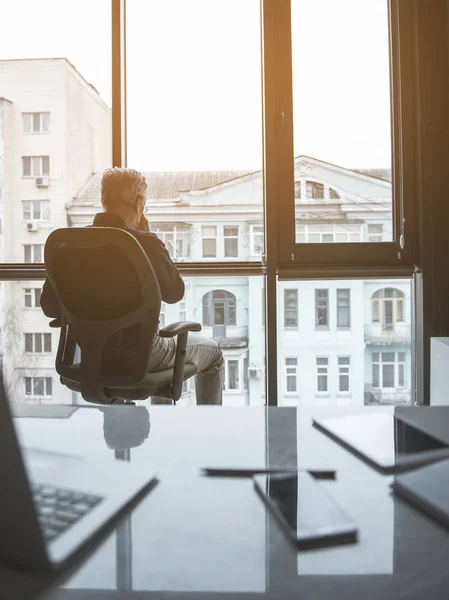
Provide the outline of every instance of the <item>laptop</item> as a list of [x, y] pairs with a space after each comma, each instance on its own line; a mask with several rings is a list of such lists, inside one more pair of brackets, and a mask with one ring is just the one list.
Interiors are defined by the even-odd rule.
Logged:
[[386, 474], [403, 472], [444, 459], [449, 457], [449, 445], [441, 436], [419, 428], [394, 415], [384, 412], [370, 413], [329, 418], [313, 418], [313, 425], [362, 460], [380, 472]]
[[[19, 446], [12, 415], [2, 376], [0, 374], [0, 470], [2, 478], [2, 492], [0, 496], [0, 561], [34, 570], [48, 570], [65, 566], [78, 559], [98, 542], [126, 508], [135, 503], [157, 482], [156, 473], [150, 469], [140, 469], [128, 462], [105, 460], [23, 447]], [[118, 406], [117, 410], [128, 410]]]

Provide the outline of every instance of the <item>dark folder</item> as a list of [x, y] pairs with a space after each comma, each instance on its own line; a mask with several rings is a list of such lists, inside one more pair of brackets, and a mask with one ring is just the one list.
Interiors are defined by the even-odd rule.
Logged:
[[429, 516], [434, 518], [447, 527], [449, 527], [449, 460], [442, 460], [442, 461], [429, 465], [395, 477], [392, 486], [396, 494], [400, 496], [421, 510]]

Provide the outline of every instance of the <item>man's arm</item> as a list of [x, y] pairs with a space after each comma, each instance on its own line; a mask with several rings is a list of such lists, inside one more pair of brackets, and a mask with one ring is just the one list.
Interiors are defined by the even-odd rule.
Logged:
[[162, 300], [167, 303], [172, 304], [179, 302], [183, 298], [185, 289], [184, 283], [164, 244], [155, 234], [148, 233], [139, 235], [139, 241], [142, 245], [155, 271], [160, 287]]
[[40, 301], [41, 307], [44, 313], [47, 317], [58, 318], [60, 317], [60, 313], [59, 304], [55, 292], [50, 282], [47, 278], [44, 283], [41, 295]]

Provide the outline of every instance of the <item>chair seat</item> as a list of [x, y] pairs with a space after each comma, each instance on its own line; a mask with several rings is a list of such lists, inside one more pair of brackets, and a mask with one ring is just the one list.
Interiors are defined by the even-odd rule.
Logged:
[[[171, 397], [171, 387], [173, 379], [174, 368], [172, 367], [161, 371], [148, 373], [140, 383], [131, 387], [109, 388], [105, 388], [105, 393], [112, 398], [116, 398], [128, 400], [143, 400], [154, 394], [155, 395], [166, 397]], [[80, 363], [76, 363], [71, 368], [73, 371], [73, 378], [61, 377], [61, 382], [73, 391], [81, 392], [80, 379], [77, 375], [81, 373]], [[197, 370], [195, 365], [191, 363], [184, 364], [183, 381], [196, 374]]]

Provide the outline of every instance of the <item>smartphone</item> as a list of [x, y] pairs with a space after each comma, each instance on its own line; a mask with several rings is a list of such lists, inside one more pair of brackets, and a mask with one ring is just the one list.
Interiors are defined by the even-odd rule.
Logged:
[[306, 470], [294, 474], [290, 473], [283, 473], [255, 475], [253, 479], [256, 490], [283, 527], [300, 549], [305, 549], [356, 542], [358, 530], [356, 523], [347, 515], [327, 492]]

